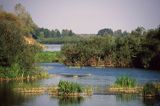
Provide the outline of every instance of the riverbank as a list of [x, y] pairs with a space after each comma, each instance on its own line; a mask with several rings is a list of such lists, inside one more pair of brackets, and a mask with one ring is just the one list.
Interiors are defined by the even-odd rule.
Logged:
[[13, 81], [26, 80], [33, 80], [44, 79], [49, 78], [55, 76], [53, 74], [51, 75], [47, 73], [49, 72], [42, 72], [34, 75], [30, 75], [24, 76], [22, 73], [21, 76], [11, 77], [11, 78], [7, 76], [3, 77], [0, 77], [0, 81]]

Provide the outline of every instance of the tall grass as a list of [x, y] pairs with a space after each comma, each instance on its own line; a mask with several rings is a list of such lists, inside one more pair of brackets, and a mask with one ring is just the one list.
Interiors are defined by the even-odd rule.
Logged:
[[60, 92], [63, 94], [76, 93], [81, 93], [83, 90], [81, 86], [80, 85], [80, 84], [72, 82], [67, 81], [63, 81], [61, 80], [58, 85], [59, 89], [59, 93]]
[[14, 64], [10, 67], [4, 67], [0, 66], [0, 78], [14, 78], [19, 76], [22, 71], [22, 68], [21, 70], [19, 64], [15, 63], [17, 64]]
[[136, 80], [132, 78], [131, 78], [128, 76], [121, 76], [117, 78], [115, 82], [115, 85], [119, 87], [129, 87], [129, 88], [137, 86], [136, 85]]

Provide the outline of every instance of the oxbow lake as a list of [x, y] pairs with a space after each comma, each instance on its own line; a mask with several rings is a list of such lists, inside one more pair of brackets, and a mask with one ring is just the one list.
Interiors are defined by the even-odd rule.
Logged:
[[[78, 68], [72, 67], [68, 67], [62, 64], [56, 63], [41, 63], [40, 66], [46, 70], [51, 74], [56, 74], [56, 77], [35, 81], [24, 81], [12, 82], [14, 81], [0, 83], [0, 106], [160, 106], [160, 100], [150, 99], [144, 100], [141, 96], [135, 95], [110, 95], [106, 94], [105, 90], [107, 86], [113, 84], [116, 79], [116, 77], [123, 75], [127, 75], [134, 78], [138, 81], [138, 84], [143, 84], [149, 81], [153, 82], [157, 82], [160, 81], [160, 72], [145, 70], [140, 69], [122, 68], [106, 68], [86, 67]], [[47, 94], [38, 95], [34, 95], [20, 94], [13, 92], [10, 88], [16, 85], [21, 83], [32, 84], [38, 84], [42, 86], [56, 85], [61, 80], [66, 80], [75, 82], [79, 83], [83, 86], [90, 86], [94, 87], [94, 95], [90, 97], [80, 98], [62, 98], [52, 97]], [[88, 76], [79, 77], [75, 77], [77, 78], [65, 76], [66, 75], [86, 75]]]

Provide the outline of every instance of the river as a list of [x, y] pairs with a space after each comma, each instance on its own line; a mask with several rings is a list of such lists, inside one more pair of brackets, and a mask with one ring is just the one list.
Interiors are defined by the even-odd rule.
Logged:
[[45, 44], [45, 47], [44, 51], [60, 51], [63, 44]]
[[[116, 77], [123, 75], [127, 75], [131, 77], [136, 78], [138, 84], [143, 84], [149, 81], [152, 82], [160, 82], [160, 72], [153, 71], [140, 69], [122, 68], [106, 68], [86, 67], [78, 68], [72, 67], [68, 67], [62, 64], [58, 63], [41, 63], [40, 66], [46, 70], [51, 74], [55, 74], [58, 75], [52, 78], [35, 81], [20, 81], [14, 82], [16, 81], [2, 82], [0, 84], [0, 106], [160, 106], [160, 102], [159, 100], [151, 99], [144, 100], [141, 96], [135, 95], [124, 95], [126, 94], [118, 95], [109, 95], [105, 94], [105, 90], [107, 86], [113, 84], [116, 79]], [[39, 84], [42, 86], [56, 85], [61, 80], [66, 80], [75, 82], [79, 83], [83, 86], [93, 86], [94, 88], [94, 95], [90, 97], [80, 98], [62, 98], [52, 97], [45, 93], [46, 94], [37, 95], [33, 95], [19, 94], [14, 92], [10, 89], [11, 87], [21, 83], [35, 84]], [[79, 77], [77, 78], [64, 76], [67, 74], [80, 75], [87, 75], [89, 76]]]

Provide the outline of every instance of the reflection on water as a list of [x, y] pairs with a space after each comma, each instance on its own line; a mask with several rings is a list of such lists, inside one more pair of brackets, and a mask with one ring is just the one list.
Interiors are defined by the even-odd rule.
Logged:
[[60, 51], [62, 46], [62, 44], [45, 44], [46, 49], [45, 47], [44, 51]]
[[155, 99], [157, 98], [143, 98], [143, 103], [147, 106], [160, 106], [160, 98]]
[[10, 82], [6, 83], [0, 83], [0, 106], [21, 106], [25, 101], [29, 101], [30, 99], [34, 99], [28, 96], [23, 95], [18, 93], [13, 92], [13, 91], [12, 87], [16, 85], [13, 83], [8, 83]]
[[125, 102], [129, 102], [137, 99], [138, 95], [132, 94], [118, 94], [120, 95], [116, 95], [116, 100], [118, 101]]
[[59, 99], [59, 106], [79, 106], [81, 102], [83, 102], [84, 99], [81, 97], [61, 97], [57, 98]]
[[[154, 99], [143, 99], [141, 96], [137, 95], [124, 94], [118, 95], [94, 95], [90, 97], [86, 97], [82, 98], [83, 97], [74, 98], [76, 97], [71, 98], [63, 97], [52, 97], [47, 94], [34, 95], [30, 94], [22, 94], [14, 92], [13, 91], [11, 88], [13, 88], [20, 83], [23, 83], [21, 82], [8, 82], [4, 83], [1, 83], [0, 86], [0, 106], [99, 106], [108, 106], [106, 105], [115, 106], [159, 106], [160, 102], [160, 100]], [[27, 84], [29, 84], [28, 86], [34, 85], [34, 82], [31, 83], [26, 83], [23, 85], [27, 86]], [[36, 81], [35, 83], [37, 83]]]

